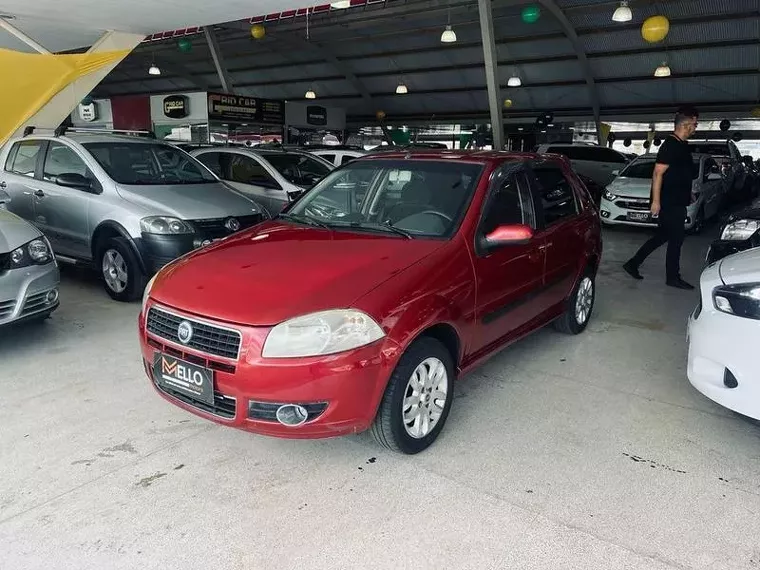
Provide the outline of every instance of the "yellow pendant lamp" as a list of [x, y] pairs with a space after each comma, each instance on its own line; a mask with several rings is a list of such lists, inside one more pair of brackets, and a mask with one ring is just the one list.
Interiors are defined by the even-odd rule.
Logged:
[[646, 19], [642, 24], [641, 33], [643, 39], [650, 43], [657, 43], [664, 40], [667, 35], [668, 35], [670, 26], [669, 21], [665, 16], [658, 15]]

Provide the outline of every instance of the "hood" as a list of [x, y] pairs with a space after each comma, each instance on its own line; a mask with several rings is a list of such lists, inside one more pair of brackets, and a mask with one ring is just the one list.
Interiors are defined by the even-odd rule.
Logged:
[[212, 219], [233, 216], [243, 216], [260, 212], [261, 208], [248, 198], [219, 182], [211, 182], [206, 184], [168, 185], [118, 185], [117, 190], [122, 198], [132, 203], [143, 207], [150, 213], [173, 216], [184, 220]]
[[650, 194], [652, 181], [650, 179], [636, 178], [618, 177], [606, 188], [612, 193], [619, 196], [642, 198], [649, 198]]
[[720, 276], [724, 283], [729, 285], [747, 283], [760, 283], [760, 248], [755, 248], [740, 253], [729, 256], [722, 261], [720, 267]]
[[42, 234], [38, 229], [28, 222], [6, 210], [0, 209], [0, 253], [7, 253], [41, 236]]
[[154, 299], [171, 307], [227, 322], [261, 326], [271, 326], [293, 317], [328, 309], [349, 307], [358, 299], [405, 269], [442, 248], [446, 242], [435, 240], [407, 240], [399, 237], [376, 234], [325, 230], [270, 221], [182, 258], [165, 269], [156, 280], [150, 295]]

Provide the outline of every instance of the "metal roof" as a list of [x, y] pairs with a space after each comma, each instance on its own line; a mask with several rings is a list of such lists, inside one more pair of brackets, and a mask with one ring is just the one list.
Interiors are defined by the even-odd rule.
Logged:
[[[300, 101], [307, 90], [314, 89], [321, 105], [346, 107], [350, 122], [373, 123], [376, 112], [382, 110], [391, 122], [487, 119], [488, 113], [477, 3], [470, 0], [389, 0], [352, 9], [310, 14], [308, 29], [305, 16], [266, 22], [266, 38], [255, 41], [250, 34], [250, 20], [228, 22], [214, 27], [222, 55], [236, 94]], [[631, 23], [615, 23], [610, 18], [618, 2], [610, 0], [555, 0], [575, 29], [588, 60], [604, 117], [652, 111], [669, 111], [679, 104], [696, 103], [709, 112], [747, 111], [760, 102], [760, 3], [756, 0], [637, 0], [630, 3], [635, 17]], [[519, 11], [528, 3], [517, 0], [492, 0], [502, 99], [512, 99], [512, 107], [505, 111], [508, 117], [533, 117], [547, 109], [559, 116], [591, 116], [591, 92], [575, 49], [558, 21], [545, 9], [535, 25], [522, 22]], [[222, 90], [204, 35], [186, 35], [192, 42], [192, 51], [181, 54], [174, 40], [154, 41], [139, 47], [96, 89], [96, 96], [174, 92], [178, 90]], [[648, 45], [640, 35], [642, 20], [658, 13], [670, 18], [670, 33], [664, 42]], [[459, 39], [455, 44], [441, 44], [440, 35], [449, 20]], [[654, 69], [665, 60], [673, 70], [670, 78], [653, 78]], [[154, 59], [164, 73], [156, 79], [147, 74], [147, 68]], [[507, 88], [506, 81], [517, 72], [524, 83], [521, 88]], [[408, 95], [394, 94], [399, 81], [408, 86]]]

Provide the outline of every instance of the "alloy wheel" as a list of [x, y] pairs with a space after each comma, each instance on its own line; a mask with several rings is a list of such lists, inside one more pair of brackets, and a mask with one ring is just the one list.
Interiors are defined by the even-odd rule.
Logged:
[[576, 300], [575, 314], [576, 320], [579, 325], [584, 325], [590, 316], [593, 304], [594, 296], [593, 281], [588, 277], [584, 277], [579, 285]]
[[113, 291], [118, 294], [122, 293], [127, 288], [128, 280], [128, 270], [127, 265], [122, 255], [114, 249], [109, 249], [103, 254], [102, 267], [102, 273], [107, 286]]
[[435, 427], [441, 418], [447, 402], [449, 387], [448, 375], [444, 363], [436, 357], [430, 357], [420, 363], [410, 377], [406, 387], [403, 402], [403, 421], [406, 432], [413, 438], [418, 439], [426, 437]]

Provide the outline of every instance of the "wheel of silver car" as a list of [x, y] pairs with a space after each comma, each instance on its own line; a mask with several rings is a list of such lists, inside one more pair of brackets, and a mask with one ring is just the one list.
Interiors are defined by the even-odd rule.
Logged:
[[424, 336], [412, 343], [400, 359], [389, 381], [371, 428], [372, 434], [380, 444], [394, 451], [409, 454], [419, 453], [432, 444], [443, 429], [452, 404], [455, 373], [454, 355], [437, 339]]
[[591, 278], [587, 276], [580, 281], [576, 298], [575, 314], [576, 320], [579, 326], [584, 326], [590, 317], [594, 299], [594, 284]]
[[142, 269], [141, 264], [133, 248], [125, 238], [115, 237], [101, 241], [98, 245], [96, 260], [100, 270], [106, 292], [115, 300], [126, 302], [140, 298], [146, 283], [146, 277]]
[[129, 279], [127, 264], [121, 254], [114, 249], [107, 249], [103, 255], [101, 267], [103, 277], [106, 284], [114, 293], [121, 294], [127, 287]]

